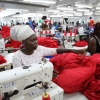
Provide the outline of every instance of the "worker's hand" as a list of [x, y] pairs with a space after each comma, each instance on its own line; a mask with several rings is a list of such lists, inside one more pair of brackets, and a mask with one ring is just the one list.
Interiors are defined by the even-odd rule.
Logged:
[[59, 73], [55, 70], [53, 70], [53, 78], [57, 78], [58, 74]]
[[84, 55], [85, 53], [85, 51], [83, 50], [74, 50], [73, 52], [79, 55]]

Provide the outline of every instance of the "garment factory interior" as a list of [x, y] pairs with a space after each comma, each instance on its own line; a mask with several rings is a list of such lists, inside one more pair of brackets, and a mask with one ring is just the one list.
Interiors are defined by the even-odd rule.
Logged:
[[100, 100], [100, 35], [100, 0], [0, 0], [0, 100]]

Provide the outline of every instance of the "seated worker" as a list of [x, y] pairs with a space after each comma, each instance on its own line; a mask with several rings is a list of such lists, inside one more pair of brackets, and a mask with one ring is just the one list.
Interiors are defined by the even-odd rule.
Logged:
[[48, 29], [48, 25], [46, 24], [42, 24], [42, 26], [41, 27], [43, 31], [49, 31], [47, 30], [51, 31], [51, 34], [46, 34], [46, 37], [51, 37], [55, 35], [55, 33], [53, 29], [51, 30]]
[[13, 68], [19, 67], [35, 63], [37, 63], [41, 62], [43, 57], [46, 56], [58, 54], [72, 52], [76, 53], [78, 52], [82, 52], [80, 51], [74, 50], [70, 50], [58, 48], [49, 48], [41, 46], [38, 45], [37, 37], [36, 36], [33, 30], [27, 25], [23, 26], [22, 25], [18, 25], [11, 28], [11, 30], [10, 35], [11, 33], [11, 37], [13, 40], [22, 42], [24, 44], [24, 48], [15, 52], [13, 57], [12, 58], [13, 64]]
[[93, 35], [94, 36], [90, 39], [88, 48], [91, 55], [95, 54], [96, 53], [100, 53], [100, 22], [97, 22], [94, 29]]

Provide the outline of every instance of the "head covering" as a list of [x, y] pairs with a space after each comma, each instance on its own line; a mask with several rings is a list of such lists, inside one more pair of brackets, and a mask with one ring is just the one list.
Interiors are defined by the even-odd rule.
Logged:
[[19, 41], [21, 42], [29, 37], [34, 34], [36, 33], [31, 29], [29, 25], [24, 25], [26, 26], [21, 25], [17, 25], [13, 27], [12, 27], [10, 31], [11, 38], [14, 40]]

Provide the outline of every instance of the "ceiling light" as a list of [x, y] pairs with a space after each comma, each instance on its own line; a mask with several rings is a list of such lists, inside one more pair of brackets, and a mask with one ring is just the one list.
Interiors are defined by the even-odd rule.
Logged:
[[3, 10], [2, 13], [4, 12], [5, 13], [11, 13], [22, 12], [20, 11], [9, 11]]
[[72, 6], [70, 5], [66, 6], [69, 8]]
[[25, 1], [34, 3], [38, 3], [51, 4], [55, 4], [56, 2], [57, 1], [53, 1], [49, 0], [51, 1], [43, 0], [22, 0]]
[[70, 13], [74, 13], [76, 11], [63, 11], [64, 13], [68, 13], [66, 12]]
[[75, 6], [79, 7], [88, 8], [92, 8], [92, 6], [80, 4], [75, 4]]
[[77, 16], [82, 16], [82, 13], [79, 13], [75, 12], [74, 15]]
[[62, 17], [59, 15], [50, 15], [50, 17]]
[[64, 10], [68, 10], [73, 11], [73, 8], [61, 7], [57, 7], [57, 9]]
[[87, 12], [90, 10], [86, 9], [77, 9], [77, 11], [82, 11], [85, 12], [83, 11]]
[[86, 13], [83, 15], [92, 15], [94, 13], [90, 12], [92, 13]]
[[63, 16], [75, 16], [72, 14], [66, 14]]
[[59, 12], [58, 10], [48, 10], [48, 12], [60, 13]]
[[96, 9], [100, 9], [100, 7], [96, 7]]
[[100, 15], [100, 13], [95, 13], [95, 15]]

